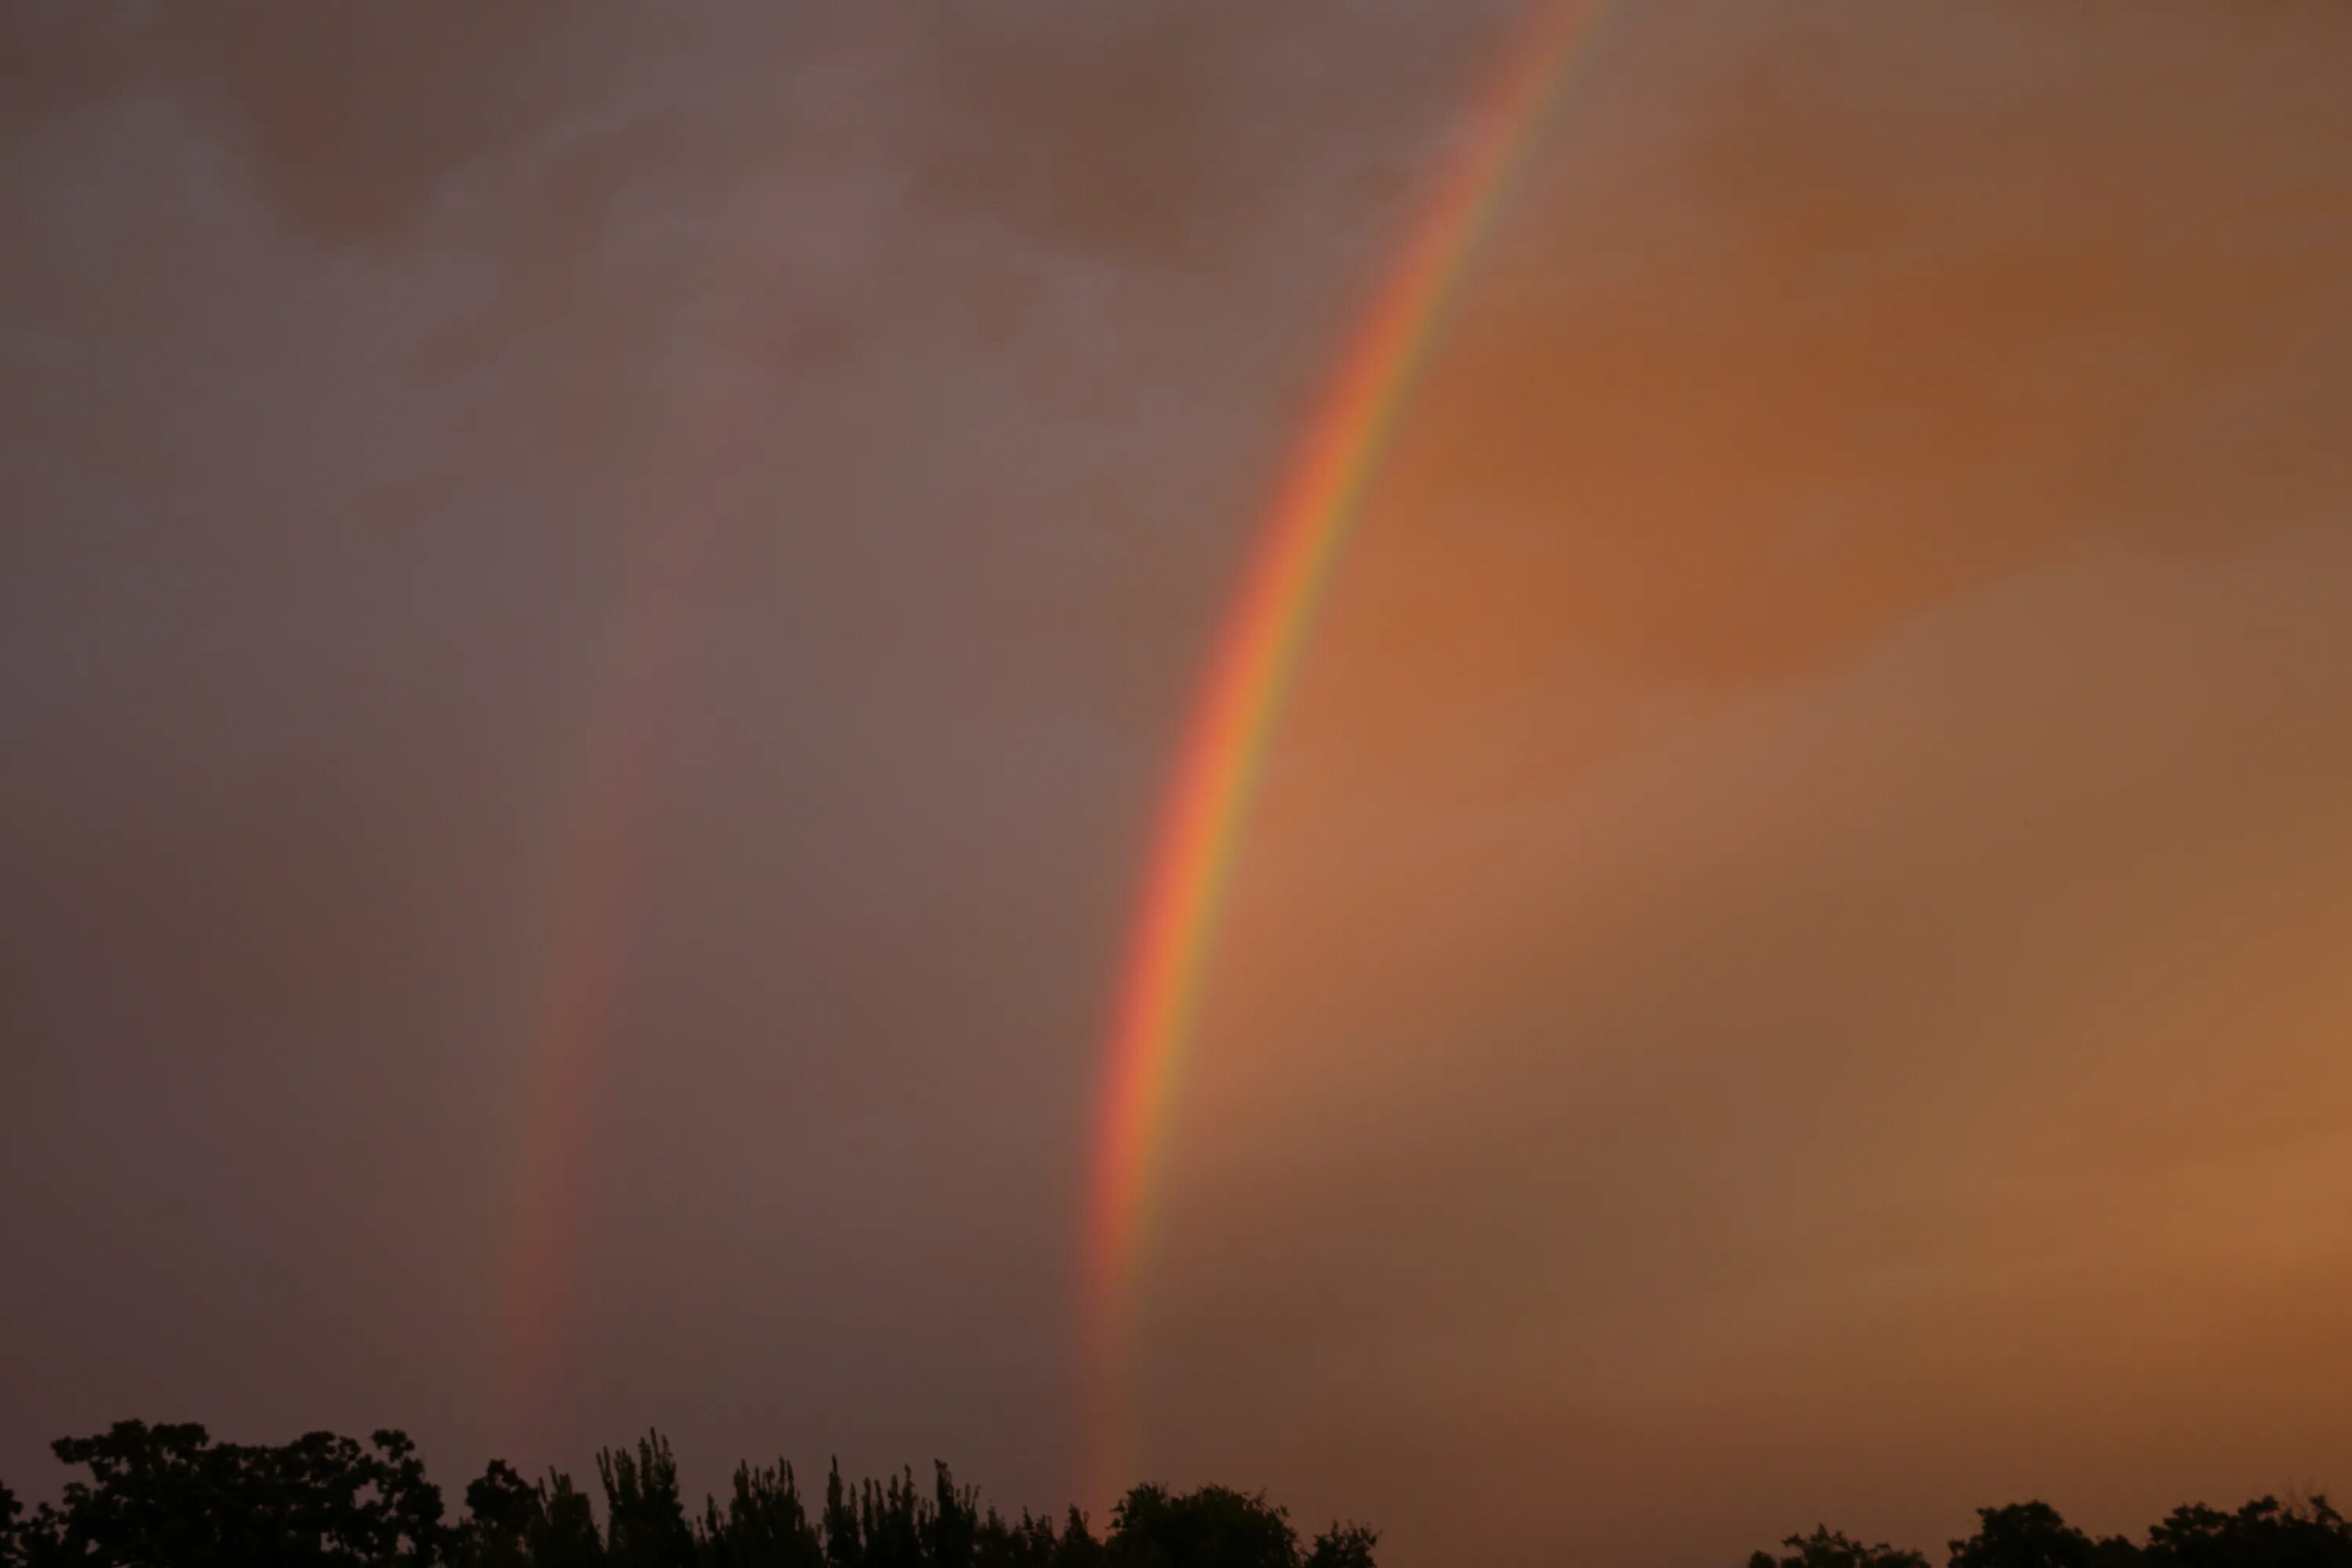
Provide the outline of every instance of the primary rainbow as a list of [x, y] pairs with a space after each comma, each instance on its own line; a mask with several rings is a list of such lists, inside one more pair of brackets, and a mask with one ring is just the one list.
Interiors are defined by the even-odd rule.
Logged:
[[1215, 919], [1267, 740], [1319, 601], [1384, 445], [1456, 287], [1612, 0], [1538, 0], [1495, 87], [1477, 102], [1456, 163], [1385, 270], [1274, 498], [1198, 697], [1153, 847], [1116, 1008], [1098, 1116], [1085, 1247], [1094, 1448], [1106, 1474], [1123, 1464], [1127, 1345], [1153, 1185], [1185, 1046], [1202, 986]]

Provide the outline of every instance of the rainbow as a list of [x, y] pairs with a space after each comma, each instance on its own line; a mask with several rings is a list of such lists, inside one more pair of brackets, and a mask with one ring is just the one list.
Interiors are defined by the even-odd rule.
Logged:
[[[545, 895], [529, 909], [511, 1171], [490, 1220], [500, 1273], [492, 1331], [484, 1343], [496, 1413], [509, 1442], [539, 1444], [575, 1327], [572, 1307], [583, 1223], [582, 1182], [593, 1151], [616, 1008], [627, 989], [634, 894], [655, 851], [665, 697], [688, 684], [699, 654], [688, 593], [726, 540], [726, 519], [689, 486], [713, 469], [740, 395], [698, 356], [687, 356], [643, 437], [637, 480], [621, 494], [603, 567], [611, 601], [588, 652], [560, 806], [547, 820]], [[758, 265], [756, 249], [712, 247], [692, 297], [726, 299], [734, 278]], [[720, 226], [731, 226], [747, 194], [740, 191], [720, 207]]]
[[1478, 99], [1456, 160], [1379, 280], [1265, 515], [1198, 697], [1156, 832], [1113, 1017], [1097, 1119], [1084, 1246], [1089, 1369], [1090, 1435], [1100, 1479], [1116, 1479], [1128, 1463], [1124, 1377], [1152, 1194], [1192, 1025], [1201, 999], [1217, 915], [1270, 733], [1326, 588], [1384, 447], [1470, 264], [1614, 0], [1538, 0], [1491, 90]]
[[[529, 1425], [543, 1418], [567, 1322], [566, 1300], [581, 1230], [579, 1180], [592, 1138], [605, 1031], [625, 967], [627, 896], [644, 850], [639, 817], [649, 771], [650, 725], [656, 693], [651, 671], [677, 639], [643, 595], [625, 605], [604, 658], [587, 728], [590, 751], [573, 769], [581, 786], [557, 822], [553, 886], [543, 917], [543, 946], [533, 984], [521, 1088], [524, 1098], [509, 1204], [500, 1338], [494, 1348], [499, 1415]], [[650, 581], [651, 573], [639, 563], [624, 572], [624, 584]], [[509, 1437], [537, 1438], [536, 1431], [516, 1430]]]

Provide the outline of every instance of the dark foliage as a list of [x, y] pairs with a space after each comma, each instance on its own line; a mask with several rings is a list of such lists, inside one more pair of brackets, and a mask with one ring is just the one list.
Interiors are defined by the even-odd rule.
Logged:
[[2177, 1564], [2183, 1568], [2331, 1568], [2352, 1561], [2352, 1527], [2321, 1496], [2300, 1507], [2283, 1504], [2267, 1496], [2228, 1514], [2200, 1504], [2179, 1508], [2152, 1531], [2144, 1559], [2150, 1564]]
[[1781, 1542], [1788, 1552], [1778, 1559], [1760, 1550], [1750, 1556], [1748, 1568], [1926, 1568], [1925, 1556], [1916, 1552], [1899, 1550], [1884, 1543], [1869, 1545], [1819, 1525], [1811, 1536], [1792, 1535]]
[[[443, 1500], [404, 1433], [378, 1430], [367, 1442], [316, 1432], [278, 1447], [215, 1444], [203, 1426], [120, 1423], [104, 1434], [52, 1445], [60, 1461], [88, 1472], [28, 1517], [16, 1494], [0, 1485], [0, 1568], [1375, 1568], [1376, 1531], [1339, 1522], [1303, 1544], [1285, 1510], [1258, 1495], [1214, 1486], [1182, 1494], [1149, 1485], [1135, 1488], [1114, 1509], [1108, 1535], [1097, 1539], [1082, 1511], [1007, 1520], [938, 1464], [927, 1486], [909, 1469], [880, 1480], [848, 1481], [832, 1466], [821, 1501], [803, 1496], [791, 1464], [737, 1467], [727, 1496], [688, 1510], [670, 1445], [657, 1433], [597, 1456], [601, 1508], [558, 1470], [535, 1482], [498, 1460], [464, 1489], [464, 1518], [445, 1522]], [[2121, 1537], [2093, 1539], [2041, 1500], [1979, 1510], [1976, 1534], [1949, 1543], [1948, 1568], [2352, 1568], [2352, 1526], [2322, 1498], [2294, 1505], [2265, 1497], [2231, 1512], [2199, 1504], [2177, 1509], [2137, 1543]], [[1862, 1542], [1823, 1526], [1749, 1557], [1748, 1568], [1927, 1568], [1922, 1552]]]
[[452, 1524], [404, 1434], [378, 1431], [369, 1445], [320, 1432], [276, 1447], [214, 1443], [204, 1427], [123, 1422], [101, 1436], [53, 1445], [60, 1460], [89, 1471], [27, 1520], [15, 1494], [0, 1486], [0, 1568], [310, 1568], [314, 1565], [434, 1568], [1372, 1568], [1372, 1531], [1336, 1525], [1304, 1555], [1284, 1513], [1259, 1497], [1214, 1487], [1182, 1495], [1140, 1487], [1118, 1506], [1108, 1539], [1096, 1538], [1084, 1513], [1007, 1520], [939, 1465], [926, 1486], [909, 1469], [882, 1480], [846, 1481], [834, 1465], [820, 1505], [813, 1509], [789, 1463], [737, 1467], [726, 1500], [711, 1498], [689, 1514], [670, 1446], [657, 1432], [597, 1456], [601, 1510], [561, 1471], [531, 1482], [501, 1460], [464, 1489], [465, 1517]]
[[1373, 1553], [1379, 1539], [1378, 1531], [1368, 1527], [1353, 1523], [1341, 1524], [1335, 1522], [1331, 1528], [1317, 1538], [1304, 1562], [1304, 1568], [1376, 1568]]
[[213, 1443], [204, 1426], [121, 1422], [101, 1436], [57, 1441], [52, 1449], [63, 1463], [87, 1468], [90, 1479], [68, 1482], [59, 1504], [44, 1506], [29, 1521], [12, 1524], [7, 1560], [40, 1568], [67, 1564], [154, 1564], [161, 1568], [212, 1568], [217, 1565], [431, 1564], [444, 1561], [443, 1503], [404, 1434], [379, 1430], [368, 1448], [349, 1437], [316, 1432], [278, 1447]]
[[1950, 1568], [2123, 1568], [2140, 1560], [2140, 1550], [2120, 1536], [2096, 1541], [2066, 1523], [2055, 1509], [2044, 1502], [2033, 1501], [2002, 1508], [1978, 1510], [1980, 1524], [1977, 1536], [1950, 1543]]
[[[1949, 1542], [1948, 1568], [2352, 1568], [2352, 1528], [2322, 1497], [2294, 1506], [2266, 1496], [2231, 1513], [2200, 1504], [2180, 1508], [2149, 1531], [2145, 1545], [2119, 1536], [2095, 1539], [2066, 1522], [2055, 1508], [2039, 1500], [1979, 1510], [1979, 1527], [1975, 1536]], [[1882, 1544], [1870, 1547], [1823, 1527], [1809, 1537], [1790, 1537], [1780, 1558], [1760, 1552], [1750, 1557], [1750, 1568], [1925, 1568], [1925, 1556]]]
[[1215, 1486], [1179, 1497], [1150, 1485], [1135, 1488], [1115, 1509], [1108, 1557], [1115, 1568], [1187, 1568], [1196, 1563], [1229, 1568], [1290, 1568], [1299, 1561], [1297, 1537], [1283, 1510], [1267, 1505], [1261, 1494], [1246, 1494]]

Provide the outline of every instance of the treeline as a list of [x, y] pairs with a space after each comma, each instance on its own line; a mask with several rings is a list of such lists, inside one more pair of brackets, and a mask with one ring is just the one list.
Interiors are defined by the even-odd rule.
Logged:
[[[803, 1494], [791, 1465], [738, 1466], [727, 1495], [688, 1509], [669, 1445], [657, 1434], [596, 1458], [596, 1499], [559, 1470], [531, 1480], [498, 1460], [464, 1489], [462, 1515], [453, 1519], [404, 1434], [380, 1430], [368, 1442], [317, 1432], [278, 1447], [213, 1443], [203, 1426], [120, 1423], [104, 1435], [54, 1443], [59, 1460], [88, 1473], [30, 1514], [0, 1485], [0, 1568], [309, 1568], [359, 1564], [448, 1568], [1374, 1568], [1375, 1531], [1339, 1523], [1307, 1542], [1265, 1497], [1214, 1486], [1182, 1494], [1138, 1486], [1116, 1505], [1101, 1537], [1076, 1507], [1060, 1517], [1006, 1519], [939, 1465], [926, 1484], [912, 1473], [848, 1483], [834, 1465], [819, 1496]], [[2322, 1498], [2289, 1504], [2266, 1497], [2229, 1512], [2199, 1504], [2176, 1509], [2141, 1540], [2090, 1537], [2042, 1501], [1979, 1510], [1977, 1533], [1948, 1544], [1948, 1568], [2352, 1568], [2352, 1527]], [[1928, 1568], [1926, 1554], [1820, 1528], [1750, 1557], [1748, 1568]]]
[[601, 1505], [560, 1470], [530, 1480], [499, 1460], [465, 1488], [463, 1515], [454, 1520], [404, 1433], [378, 1430], [368, 1443], [321, 1431], [278, 1447], [213, 1442], [203, 1426], [121, 1422], [104, 1435], [54, 1443], [58, 1460], [89, 1472], [31, 1514], [0, 1484], [0, 1566], [15, 1568], [316, 1568], [358, 1564], [459, 1568], [1374, 1568], [1375, 1531], [1340, 1523], [1303, 1543], [1284, 1510], [1256, 1495], [1213, 1486], [1183, 1494], [1139, 1486], [1117, 1504], [1102, 1538], [1075, 1506], [1063, 1517], [1006, 1519], [939, 1465], [926, 1485], [908, 1470], [883, 1480], [845, 1481], [835, 1463], [818, 1499], [803, 1493], [790, 1464], [739, 1465], [727, 1496], [688, 1509], [671, 1447], [658, 1434], [597, 1456]]
[[[2352, 1527], [2321, 1496], [2295, 1505], [2266, 1496], [2231, 1512], [2199, 1504], [2179, 1507], [2148, 1531], [2144, 1544], [2118, 1535], [2095, 1539], [2068, 1523], [2053, 1506], [2038, 1501], [1978, 1510], [1980, 1527], [1973, 1536], [1948, 1543], [1948, 1568], [2352, 1568]], [[1824, 1527], [1809, 1535], [1787, 1538], [1780, 1555], [1760, 1551], [1750, 1556], [1748, 1568], [1928, 1568], [1926, 1554], [1882, 1543], [1867, 1544]]]

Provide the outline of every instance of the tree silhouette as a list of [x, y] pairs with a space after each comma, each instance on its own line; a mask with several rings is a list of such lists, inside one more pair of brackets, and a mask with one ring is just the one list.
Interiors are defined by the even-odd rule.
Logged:
[[[2229, 1513], [2200, 1504], [2181, 1507], [2150, 1530], [2145, 1547], [2119, 1536], [2095, 1540], [2071, 1525], [2047, 1502], [2034, 1501], [1979, 1510], [1979, 1529], [1972, 1538], [1950, 1542], [1949, 1568], [2352, 1568], [2352, 1526], [2320, 1496], [2296, 1506], [2266, 1496]], [[1750, 1559], [1751, 1568], [1856, 1568], [1864, 1564], [1922, 1564], [1920, 1556], [1885, 1546], [1866, 1547], [1841, 1534], [1819, 1528], [1812, 1537], [1790, 1537], [1786, 1543], [1795, 1553], [1777, 1560], [1760, 1551]]]
[[739, 1463], [725, 1515], [719, 1513], [716, 1500], [707, 1501], [701, 1533], [705, 1562], [712, 1568], [824, 1568], [825, 1557], [816, 1529], [801, 1497], [792, 1466], [782, 1460], [764, 1469]]
[[827, 1568], [865, 1568], [865, 1551], [856, 1510], [841, 1475], [837, 1457], [832, 1462], [828, 1477], [823, 1524]]
[[1215, 1564], [1217, 1568], [1294, 1568], [1298, 1561], [1297, 1539], [1283, 1510], [1268, 1504], [1262, 1494], [1248, 1494], [1213, 1485], [1179, 1497], [1152, 1485], [1135, 1488], [1115, 1509], [1113, 1534], [1108, 1544], [1108, 1561], [1116, 1568], [1192, 1568], [1195, 1564]]
[[1066, 1525], [1060, 1541], [1053, 1546], [1050, 1568], [1102, 1568], [1107, 1561], [1106, 1549], [1091, 1533], [1087, 1518], [1074, 1505], [1068, 1510]]
[[649, 1433], [631, 1449], [604, 1449], [598, 1454], [597, 1468], [606, 1503], [605, 1561], [612, 1568], [697, 1568], [696, 1542], [686, 1518], [675, 1459], [667, 1441], [657, 1433]]
[[1375, 1568], [1373, 1553], [1379, 1540], [1378, 1531], [1351, 1522], [1343, 1524], [1335, 1522], [1330, 1528], [1317, 1537], [1304, 1561], [1304, 1568]]
[[590, 1501], [565, 1473], [552, 1469], [538, 1489], [541, 1517], [531, 1539], [530, 1558], [533, 1568], [597, 1568], [604, 1561], [604, 1544], [596, 1528]]
[[502, 1460], [491, 1460], [484, 1475], [469, 1484], [464, 1496], [468, 1518], [457, 1531], [452, 1544], [452, 1559], [468, 1568], [524, 1568], [532, 1562], [533, 1542], [545, 1529], [545, 1510], [541, 1492]]
[[[464, 1489], [464, 1518], [446, 1523], [441, 1495], [404, 1433], [379, 1429], [366, 1441], [315, 1431], [277, 1447], [215, 1443], [204, 1426], [123, 1421], [97, 1436], [57, 1441], [56, 1458], [82, 1472], [28, 1516], [16, 1493], [0, 1484], [0, 1568], [1375, 1568], [1379, 1533], [1359, 1523], [1335, 1523], [1303, 1546], [1285, 1510], [1258, 1494], [1214, 1485], [1180, 1493], [1154, 1484], [1134, 1487], [1114, 1508], [1108, 1534], [1098, 1539], [1083, 1511], [1007, 1519], [937, 1462], [927, 1486], [911, 1470], [852, 1483], [832, 1464], [821, 1507], [813, 1512], [789, 1462], [736, 1466], [727, 1496], [688, 1510], [672, 1447], [657, 1431], [596, 1457], [603, 1510], [560, 1469], [533, 1481], [496, 1459]], [[1948, 1568], [2352, 1568], [2352, 1526], [2322, 1496], [2291, 1504], [2265, 1496], [2229, 1512], [2199, 1502], [2174, 1510], [2138, 1543], [2121, 1537], [2093, 1539], [2041, 1500], [1979, 1510], [1976, 1533], [1949, 1543]], [[1822, 1527], [1749, 1557], [1748, 1568], [1927, 1568], [1923, 1554]]]
[[177, 1568], [258, 1563], [310, 1568], [314, 1564], [433, 1564], [443, 1561], [442, 1500], [404, 1434], [379, 1430], [366, 1447], [352, 1438], [319, 1431], [276, 1448], [213, 1443], [204, 1426], [125, 1421], [97, 1436], [57, 1441], [52, 1450], [63, 1463], [87, 1468], [90, 1479], [68, 1482], [59, 1504], [45, 1506], [10, 1547], [29, 1568], [68, 1563], [165, 1564]]
[[1782, 1543], [1790, 1552], [1777, 1559], [1761, 1550], [1750, 1555], [1749, 1568], [1927, 1568], [1924, 1555], [1881, 1543], [1871, 1546], [1820, 1525], [1811, 1536], [1790, 1535]]
[[2288, 1506], [2267, 1495], [2227, 1514], [2200, 1503], [2179, 1508], [2152, 1530], [2145, 1558], [2150, 1563], [2189, 1568], [2335, 1568], [2352, 1563], [2352, 1527], [2320, 1496], [2301, 1506]]
[[2037, 1500], [1994, 1509], [1979, 1509], [1979, 1529], [1975, 1537], [1950, 1542], [1949, 1568], [2126, 1568], [2142, 1560], [2141, 1550], [2124, 1538], [2113, 1537], [2095, 1542], [2082, 1531], [2067, 1524], [2055, 1508]]

